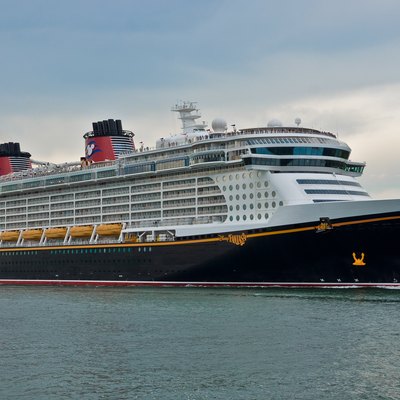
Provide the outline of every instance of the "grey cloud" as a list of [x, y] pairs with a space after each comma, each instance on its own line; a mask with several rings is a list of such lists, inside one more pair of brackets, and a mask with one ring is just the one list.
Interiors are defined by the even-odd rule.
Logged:
[[[397, 22], [400, 6], [398, 1], [355, 0], [328, 2], [312, 0], [297, 2], [283, 0], [279, 2], [234, 0], [194, 2], [153, 0], [148, 2], [121, 0], [112, 2], [90, 0], [55, 3], [49, 0], [11, 2], [5, 0], [0, 17], [0, 45], [2, 49], [2, 61], [0, 65], [0, 134], [4, 139], [21, 141], [24, 149], [33, 153], [35, 157], [55, 161], [79, 157], [81, 153], [81, 135], [95, 119], [121, 117], [127, 128], [133, 130], [150, 145], [159, 137], [179, 129], [179, 123], [169, 111], [170, 104], [180, 99], [197, 100], [206, 121], [210, 122], [215, 116], [221, 116], [241, 127], [266, 124], [270, 118], [277, 117], [290, 122], [297, 116], [301, 116], [307, 125], [338, 131], [353, 141], [366, 132], [370, 141], [374, 137], [369, 134], [377, 122], [370, 118], [374, 100], [392, 99], [394, 85], [399, 83], [398, 71], [400, 66], [400, 26]], [[375, 120], [384, 120], [385, 128], [390, 130], [389, 117], [379, 105]], [[361, 141], [358, 148], [365, 152], [365, 159], [373, 156]], [[398, 103], [388, 101], [385, 107], [395, 109]], [[356, 94], [370, 103], [353, 101]], [[376, 88], [393, 87], [384, 93]], [[46, 140], [46, 147], [37, 144]]]

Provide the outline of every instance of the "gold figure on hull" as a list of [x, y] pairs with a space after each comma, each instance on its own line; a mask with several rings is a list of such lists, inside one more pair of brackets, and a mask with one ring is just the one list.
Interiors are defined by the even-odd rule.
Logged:
[[315, 227], [317, 233], [326, 232], [333, 229], [333, 227], [328, 217], [324, 217], [320, 218], [320, 223], [319, 225]]
[[361, 253], [361, 258], [357, 258], [356, 253], [353, 252], [352, 255], [354, 260], [353, 265], [356, 266], [364, 266], [367, 264], [364, 261], [365, 254], [363, 253]]

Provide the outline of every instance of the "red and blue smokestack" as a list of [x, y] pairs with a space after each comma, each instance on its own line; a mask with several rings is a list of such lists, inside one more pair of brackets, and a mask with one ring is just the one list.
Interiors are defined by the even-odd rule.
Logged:
[[103, 121], [93, 122], [93, 131], [89, 132], [84, 135], [85, 141], [85, 156], [88, 161], [99, 162], [109, 160], [114, 160], [122, 154], [132, 152], [135, 150], [133, 139], [134, 134], [131, 131], [123, 130], [121, 120], [108, 119]]
[[20, 149], [20, 144], [18, 143], [9, 142], [9, 143], [0, 144], [0, 176], [6, 175], [12, 173], [30, 169], [32, 168], [30, 157], [31, 157], [31, 154], [27, 152], [22, 152]]

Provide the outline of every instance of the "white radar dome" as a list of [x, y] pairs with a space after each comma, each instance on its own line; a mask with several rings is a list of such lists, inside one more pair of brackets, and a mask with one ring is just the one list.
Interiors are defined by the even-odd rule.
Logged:
[[280, 120], [276, 119], [273, 119], [268, 122], [267, 127], [282, 127], [282, 122]]
[[302, 121], [301, 122], [301, 118], [297, 117], [294, 122], [295, 122], [295, 123], [298, 127], [300, 125]]
[[224, 119], [220, 118], [215, 118], [212, 122], [212, 128], [214, 132], [218, 133], [222, 133], [226, 131], [227, 129], [227, 123]]

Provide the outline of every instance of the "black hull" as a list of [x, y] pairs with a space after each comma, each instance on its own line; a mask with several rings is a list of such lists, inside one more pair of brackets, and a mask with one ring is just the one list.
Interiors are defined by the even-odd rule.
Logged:
[[0, 284], [73, 284], [112, 285], [141, 285], [258, 286], [382, 286], [400, 286], [400, 257], [397, 247], [397, 240], [400, 229], [400, 214], [387, 214], [365, 218], [332, 221], [332, 229], [317, 229], [318, 223], [244, 232], [214, 237], [190, 238], [169, 243], [144, 243], [104, 245], [22, 248], [1, 248], [0, 253]]

